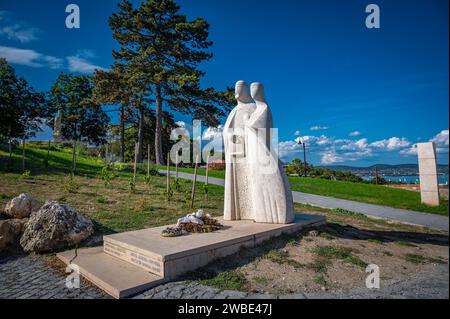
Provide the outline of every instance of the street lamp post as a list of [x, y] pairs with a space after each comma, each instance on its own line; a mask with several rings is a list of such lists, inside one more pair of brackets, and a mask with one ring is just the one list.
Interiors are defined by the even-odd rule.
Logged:
[[306, 144], [300, 137], [298, 140], [298, 144], [303, 146], [304, 160], [304, 177], [308, 176], [307, 175], [307, 169], [306, 152]]

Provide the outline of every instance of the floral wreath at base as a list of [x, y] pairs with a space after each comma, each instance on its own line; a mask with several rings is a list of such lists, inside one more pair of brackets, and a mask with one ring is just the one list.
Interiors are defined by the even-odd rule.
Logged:
[[216, 219], [212, 218], [209, 213], [204, 214], [203, 210], [199, 210], [191, 214], [189, 214], [185, 217], [178, 219], [177, 225], [174, 227], [168, 227], [161, 232], [161, 236], [166, 237], [175, 237], [182, 236], [183, 232], [198, 233], [207, 233], [215, 231], [221, 229], [223, 226]]

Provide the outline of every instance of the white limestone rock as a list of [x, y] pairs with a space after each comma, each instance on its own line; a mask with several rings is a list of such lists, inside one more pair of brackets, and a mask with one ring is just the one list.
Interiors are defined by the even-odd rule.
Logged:
[[18, 196], [12, 199], [6, 204], [5, 211], [6, 215], [12, 218], [25, 218], [29, 217], [32, 212], [37, 211], [41, 207], [41, 203], [37, 200], [29, 193], [23, 193]]
[[92, 235], [94, 231], [92, 222], [78, 213], [78, 212], [67, 204], [55, 201], [48, 201], [38, 211], [31, 214], [30, 218], [26, 224], [24, 232], [20, 240], [20, 244], [26, 252], [30, 252], [43, 253], [56, 251], [73, 246], [80, 243]]
[[12, 219], [0, 220], [0, 253], [8, 251], [16, 250], [19, 246], [19, 241], [24, 229], [24, 224], [28, 221], [25, 217], [24, 219]]

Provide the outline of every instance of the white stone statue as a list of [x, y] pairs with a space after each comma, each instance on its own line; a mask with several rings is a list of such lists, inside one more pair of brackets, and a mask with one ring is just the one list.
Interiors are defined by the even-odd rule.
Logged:
[[263, 86], [258, 83], [252, 83], [250, 96], [247, 82], [237, 81], [235, 88], [235, 94], [238, 104], [230, 113], [225, 124], [223, 133], [226, 165], [224, 215], [224, 220], [252, 220], [263, 223], [278, 223], [283, 224], [292, 222], [294, 218], [294, 212], [292, 195], [288, 181], [277, 155], [270, 146], [271, 142], [272, 115], [265, 99]]

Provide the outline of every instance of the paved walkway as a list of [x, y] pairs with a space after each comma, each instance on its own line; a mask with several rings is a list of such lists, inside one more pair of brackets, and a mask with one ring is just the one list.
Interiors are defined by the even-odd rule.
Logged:
[[[402, 299], [406, 298], [435, 299], [449, 299], [449, 270], [448, 265], [428, 265], [419, 273], [415, 275], [407, 281], [397, 281], [381, 282], [381, 290], [371, 290], [362, 288], [347, 290], [326, 291], [315, 293], [296, 293], [285, 295], [276, 295], [260, 293], [251, 293], [228, 290], [221, 290], [193, 282], [181, 281], [172, 282], [155, 287], [134, 297], [136, 299], [277, 299], [319, 299], [328, 298], [338, 299], [365, 298]], [[29, 255], [24, 255], [0, 259], [0, 299], [94, 299], [111, 298], [101, 291], [82, 281], [79, 289], [68, 289], [65, 285], [65, 276], [45, 264], [42, 257]]]
[[[307, 204], [319, 207], [333, 209], [339, 208], [355, 212], [358, 212], [372, 217], [398, 221], [400, 222], [423, 226], [430, 228], [449, 231], [449, 218], [447, 217], [427, 213], [389, 207], [385, 206], [369, 204], [353, 201], [317, 195], [302, 193], [303, 192], [292, 191], [294, 202], [298, 203]], [[224, 186], [224, 179], [209, 177], [209, 183]], [[179, 172], [178, 177], [185, 179], [193, 179], [193, 174], [181, 172]], [[205, 180], [204, 176], [198, 175], [197, 180], [201, 182]], [[160, 170], [160, 173], [166, 174], [166, 170]], [[171, 176], [176, 173], [171, 172]]]
[[65, 276], [59, 273], [45, 264], [42, 257], [29, 255], [5, 257], [0, 259], [0, 299], [88, 299], [107, 298], [106, 294], [82, 281], [80, 284], [80, 289], [68, 289], [65, 284]]

